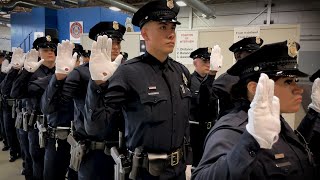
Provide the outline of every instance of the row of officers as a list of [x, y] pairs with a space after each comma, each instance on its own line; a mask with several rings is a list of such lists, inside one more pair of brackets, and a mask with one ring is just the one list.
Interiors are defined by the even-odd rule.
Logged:
[[[308, 179], [320, 179], [320, 86], [319, 71], [309, 78], [313, 83], [309, 110], [297, 129], [293, 130], [282, 117], [280, 113], [294, 113], [298, 111], [302, 101], [303, 90], [297, 83], [299, 77], [309, 77], [298, 69], [297, 57], [300, 46], [297, 42], [287, 41], [263, 45], [263, 40], [257, 37], [245, 38], [232, 45], [229, 50], [233, 52], [237, 61], [227, 72], [215, 78], [222, 65], [223, 57], [219, 46], [200, 48], [190, 54], [196, 71], [191, 75], [186, 67], [170, 58], [176, 41], [175, 30], [180, 23], [177, 19], [179, 7], [174, 0], [157, 0], [148, 3], [139, 9], [133, 16], [132, 23], [139, 27], [146, 44], [146, 53], [142, 55], [126, 61], [120, 53], [125, 27], [117, 22], [100, 22], [90, 29], [89, 36], [94, 41], [90, 52], [85, 51], [67, 40], [60, 43], [49, 36], [39, 38], [34, 41], [33, 48], [25, 55], [20, 47], [13, 52], [10, 62], [4, 59], [1, 66], [1, 86], [2, 108], [1, 132], [10, 150], [10, 162], [22, 155], [23, 161], [24, 175], [27, 180], [62, 180], [66, 178], [83, 180], [130, 179], [144, 180], [227, 179], [300, 179], [304, 177]], [[75, 65], [80, 58], [84, 62], [80, 66]]]

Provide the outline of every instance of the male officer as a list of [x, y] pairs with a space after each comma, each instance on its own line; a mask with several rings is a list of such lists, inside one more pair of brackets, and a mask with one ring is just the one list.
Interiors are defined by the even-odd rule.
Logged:
[[[219, 117], [220, 117], [227, 113], [234, 105], [232, 101], [231, 100], [230, 92], [233, 85], [237, 83], [240, 79], [238, 77], [229, 75], [228, 73], [224, 73], [219, 76], [213, 83], [212, 88], [210, 91], [213, 97], [219, 97]], [[230, 51], [234, 53], [234, 56], [236, 60], [237, 61], [243, 58], [253, 52], [259, 49], [262, 44], [263, 44], [263, 40], [261, 38], [257, 37], [249, 37], [241, 40], [233, 44], [229, 49]], [[200, 95], [205, 94], [200, 91]], [[216, 103], [215, 101], [212, 103]]]
[[[3, 103], [2, 100], [1, 93], [0, 95], [0, 126], [1, 130], [0, 128], [1, 135], [0, 135], [3, 140], [4, 148], [3, 146], [2, 151], [6, 151], [10, 148], [7, 142], [7, 138], [4, 127], [3, 113], [2, 104]], [[3, 73], [8, 70], [7, 69], [9, 64], [9, 61], [5, 59], [6, 51], [2, 50], [0, 52], [0, 65], [1, 69], [0, 78], [0, 83], [2, 82], [6, 75], [7, 74]], [[2, 72], [3, 70], [4, 72]]]
[[[17, 158], [19, 158], [21, 154], [20, 147], [17, 134], [17, 131], [15, 127], [15, 120], [12, 113], [14, 107], [15, 101], [15, 99], [11, 98], [8, 94], [2, 91], [1, 93], [2, 95], [2, 103], [4, 126], [5, 131], [9, 147], [10, 147], [10, 156], [9, 160], [10, 162], [14, 162]], [[7, 51], [6, 54], [6, 59], [8, 59], [4, 61], [2, 65], [2, 73], [6, 74], [7, 75], [10, 70], [12, 66], [9, 62], [10, 60], [11, 62], [12, 52]], [[1, 87], [3, 86], [5, 77], [1, 83]]]
[[[168, 56], [173, 50], [176, 38], [175, 30], [176, 24], [180, 24], [176, 18], [180, 7], [173, 1], [158, 0], [147, 3], [133, 15], [133, 24], [141, 28], [141, 33], [146, 43], [146, 53], [140, 56], [127, 61], [118, 68], [122, 57], [118, 57], [113, 63], [109, 57], [111, 42], [106, 36], [98, 37], [97, 42], [93, 42], [89, 70], [93, 81], [89, 82], [85, 108], [86, 112], [85, 127], [88, 134], [102, 140], [107, 139], [111, 128], [120, 124], [118, 117], [121, 111], [125, 119], [126, 135], [126, 144], [133, 161], [129, 177], [137, 179], [186, 179], [186, 164], [191, 164], [187, 161], [191, 147], [184, 148], [186, 143], [189, 144], [189, 108], [191, 93], [189, 89], [190, 75], [185, 67]], [[191, 166], [187, 167], [188, 177], [191, 171]], [[107, 46], [107, 51], [102, 50]]]
[[[193, 166], [196, 167], [201, 159], [203, 151], [203, 146], [205, 138], [207, 134], [210, 130], [214, 123], [217, 117], [218, 111], [218, 104], [210, 103], [209, 106], [206, 100], [199, 99], [199, 91], [201, 86], [205, 86], [207, 89], [211, 89], [216, 73], [221, 67], [213, 69], [213, 67], [217, 67], [215, 64], [222, 62], [222, 58], [218, 59], [211, 57], [212, 48], [207, 47], [203, 48], [199, 48], [191, 53], [189, 57], [193, 59], [193, 64], [195, 68], [194, 74], [191, 74], [191, 84], [190, 88], [192, 95], [191, 107], [190, 112], [190, 136], [193, 153]], [[213, 53], [219, 52], [221, 57], [220, 49], [216, 46]], [[215, 101], [214, 99], [211, 99], [211, 103]], [[201, 97], [205, 97], [203, 94]], [[204, 91], [201, 92], [204, 93]]]
[[[63, 70], [55, 73], [50, 82], [49, 86], [46, 90], [42, 98], [42, 111], [45, 113], [52, 113], [58, 111], [63, 104], [74, 101], [75, 103], [75, 113], [76, 115], [74, 123], [75, 127], [75, 132], [73, 132], [73, 138], [80, 142], [80, 144], [87, 145], [87, 150], [90, 150], [85, 156], [85, 161], [82, 161], [79, 171], [79, 179], [96, 179], [94, 180], [103, 179], [112, 179], [114, 162], [110, 155], [106, 155], [104, 152], [105, 146], [105, 142], [101, 141], [98, 139], [88, 136], [85, 131], [83, 123], [84, 111], [84, 103], [87, 91], [87, 86], [90, 77], [89, 66], [87, 62], [71, 71], [74, 67], [72, 64], [72, 59], [65, 57], [61, 57], [64, 61], [59, 61], [60, 57], [58, 57], [56, 65], [58, 70], [58, 67]], [[121, 48], [121, 41], [123, 40], [123, 36], [125, 32], [125, 27], [114, 20], [113, 22], [100, 22], [90, 29], [89, 36], [91, 39], [96, 41], [99, 35], [106, 35], [113, 40], [111, 54], [114, 54], [111, 58], [112, 62], [119, 55]], [[89, 52], [81, 54], [87, 56]], [[67, 68], [69, 71], [62, 71]], [[117, 134], [117, 129], [115, 129]]]
[[[36, 39], [33, 44], [33, 48], [26, 56], [25, 62], [23, 64], [24, 67], [14, 82], [12, 88], [11, 93], [11, 97], [18, 99], [22, 99], [23, 104], [22, 109], [24, 113], [23, 120], [23, 124], [25, 125], [24, 130], [28, 132], [29, 148], [33, 164], [33, 179], [39, 180], [43, 179], [44, 155], [44, 150], [40, 149], [39, 142], [38, 129], [34, 128], [36, 123], [37, 119], [43, 119], [44, 117], [41, 112], [40, 107], [40, 99], [43, 92], [44, 91], [36, 92], [32, 89], [28, 89], [31, 82], [41, 79], [54, 73], [55, 67], [55, 53], [58, 41], [57, 39], [47, 36], [45, 37], [41, 37]], [[40, 56], [40, 62], [38, 60]], [[32, 91], [34, 93], [29, 93]]]

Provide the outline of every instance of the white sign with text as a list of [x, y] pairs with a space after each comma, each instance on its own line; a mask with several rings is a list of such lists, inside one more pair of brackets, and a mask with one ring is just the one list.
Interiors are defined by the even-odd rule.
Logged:
[[176, 61], [177, 61], [184, 64], [192, 64], [192, 62], [193, 62], [189, 56], [190, 56], [190, 53], [198, 48], [198, 31], [177, 31], [176, 36], [177, 34], [176, 43], [177, 41], [175, 48], [176, 46]]

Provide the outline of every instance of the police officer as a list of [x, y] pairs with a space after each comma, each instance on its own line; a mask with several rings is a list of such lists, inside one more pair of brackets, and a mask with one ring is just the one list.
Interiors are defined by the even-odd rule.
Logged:
[[[229, 75], [228, 73], [224, 73], [219, 76], [213, 83], [213, 88], [209, 91], [212, 92], [212, 97], [219, 97], [219, 117], [223, 116], [225, 114], [231, 109], [235, 106], [230, 97], [230, 95], [231, 87], [239, 81], [239, 77]], [[249, 54], [259, 49], [262, 44], [263, 44], [263, 40], [261, 38], [257, 37], [249, 37], [241, 40], [235, 43], [231, 46], [230, 46], [229, 50], [234, 53], [234, 56], [236, 60], [237, 61], [243, 58]], [[200, 94], [205, 94], [201, 92]], [[212, 103], [216, 103], [215, 101]]]
[[[7, 141], [7, 138], [4, 127], [3, 113], [2, 106], [2, 98], [0, 95], [0, 108], [1, 106], [0, 113], [0, 129], [1, 135], [0, 139], [4, 140], [3, 141], [4, 147], [3, 146], [2, 151], [6, 151], [9, 150], [10, 146], [9, 148]], [[8, 70], [9, 61], [5, 59], [6, 51], [2, 50], [0, 52], [0, 64], [1, 68], [0, 79], [0, 83], [2, 82], [6, 75], [7, 74], [3, 72], [7, 72]]]
[[[12, 113], [15, 107], [15, 99], [11, 98], [7, 92], [1, 90], [2, 97], [3, 103], [2, 103], [4, 126], [5, 131], [9, 147], [10, 147], [10, 155], [9, 162], [13, 162], [18, 158], [20, 157], [21, 153], [20, 145], [18, 140], [17, 131], [15, 127], [15, 118], [13, 113]], [[12, 53], [13, 52], [7, 52], [6, 54], [6, 58], [7, 60], [3, 63], [2, 68], [2, 73], [8, 74], [8, 73], [11, 69], [12, 65], [8, 62], [11, 61]], [[1, 88], [5, 85], [3, 80], [1, 83]]]
[[[87, 91], [87, 86], [90, 76], [89, 67], [89, 63], [88, 63], [91, 51], [89, 51], [80, 53], [84, 58], [85, 63], [71, 71], [73, 69], [72, 64], [68, 66], [68, 62], [72, 62], [72, 59], [64, 58], [64, 62], [57, 61], [57, 66], [67, 67], [69, 71], [61, 71], [60, 73], [56, 72], [51, 81], [42, 98], [42, 111], [45, 113], [52, 113], [58, 111], [63, 104], [74, 101], [75, 103], [75, 121], [74, 119], [75, 130], [72, 135], [75, 140], [81, 145], [87, 145], [87, 151], [89, 151], [83, 158], [79, 171], [79, 179], [112, 179], [114, 162], [110, 155], [106, 155], [104, 152], [105, 147], [105, 143], [93, 137], [88, 136], [84, 128], [84, 104]], [[103, 34], [113, 39], [111, 54], [112, 54], [111, 58], [112, 62], [119, 55], [121, 48], [121, 41], [123, 40], [123, 36], [125, 32], [125, 27], [114, 20], [113, 22], [100, 22], [90, 29], [89, 36], [91, 39], [96, 41], [98, 36]], [[78, 167], [72, 167], [77, 170]]]
[[[203, 48], [199, 48], [191, 53], [189, 57], [193, 59], [193, 64], [195, 68], [194, 74], [191, 74], [191, 84], [190, 88], [192, 95], [191, 107], [190, 112], [190, 132], [191, 142], [193, 154], [193, 165], [195, 168], [198, 164], [202, 156], [203, 150], [204, 141], [207, 134], [213, 125], [215, 120], [218, 113], [217, 104], [212, 103], [208, 107], [208, 103], [204, 103], [200, 98], [199, 94], [200, 86], [206, 86], [206, 89], [211, 89], [217, 70], [210, 70], [210, 59], [212, 48], [207, 47]], [[211, 103], [215, 100], [211, 99]], [[203, 94], [201, 97], [205, 97]]]
[[[102, 140], [107, 139], [111, 126], [119, 126], [118, 115], [122, 112], [125, 119], [126, 135], [126, 143], [132, 163], [129, 179], [186, 179], [186, 166], [191, 147], [184, 148], [189, 142], [189, 108], [191, 93], [189, 89], [190, 79], [189, 71], [181, 64], [173, 60], [168, 56], [173, 50], [176, 38], [175, 32], [176, 24], [181, 24], [177, 20], [177, 15], [180, 7], [173, 1], [158, 0], [147, 3], [134, 14], [132, 23], [141, 28], [141, 33], [146, 43], [146, 53], [130, 60], [119, 66], [122, 57], [118, 57], [113, 63], [109, 57], [112, 40], [99, 36], [97, 42], [93, 42], [89, 70], [93, 81], [89, 82], [86, 100], [86, 109], [85, 127], [88, 134]], [[191, 164], [187, 174], [191, 174]], [[107, 51], [102, 50], [107, 46]]]
[[298, 43], [291, 41], [284, 41], [265, 45], [258, 50], [240, 60], [227, 71], [231, 75], [239, 76], [240, 80], [237, 84], [233, 86], [232, 95], [237, 97], [242, 105], [237, 107], [218, 121], [207, 136], [204, 154], [197, 169], [193, 175], [193, 179], [263, 179], [319, 179], [319, 164], [315, 164], [312, 152], [319, 155], [320, 101], [320, 78], [313, 83], [312, 102], [309, 106], [309, 111], [295, 132], [293, 131], [280, 113], [294, 113], [298, 111], [301, 104], [303, 89], [296, 84], [297, 77], [306, 77], [307, 75], [299, 70], [297, 64], [297, 55], [299, 47]]
[[[33, 165], [33, 179], [39, 180], [43, 179], [44, 155], [44, 149], [40, 149], [39, 142], [38, 129], [35, 127], [37, 119], [44, 119], [40, 109], [40, 99], [43, 91], [38, 92], [28, 88], [31, 82], [41, 79], [54, 73], [55, 69], [55, 59], [56, 55], [55, 53], [58, 41], [56, 38], [52, 38], [48, 35], [49, 36], [37, 38], [33, 43], [33, 49], [30, 50], [26, 56], [25, 62], [23, 64], [24, 67], [14, 82], [12, 87], [11, 94], [12, 97], [18, 99], [22, 99], [24, 105], [22, 108], [24, 114], [23, 118], [24, 130], [28, 132], [29, 147], [29, 151], [32, 159]], [[41, 61], [38, 61], [40, 56]]]
[[[27, 132], [23, 130], [22, 119], [23, 115], [22, 111], [22, 107], [26, 107], [22, 103], [26, 102], [20, 99], [16, 99], [15, 108], [14, 106], [13, 112], [13, 116], [11, 117], [15, 117], [15, 126], [17, 130], [17, 133], [20, 144], [22, 157], [23, 159], [23, 164], [22, 162], [23, 168], [21, 174], [25, 176], [26, 179], [31, 179], [32, 177], [32, 159], [29, 150], [29, 145], [28, 134]], [[22, 67], [25, 59], [23, 51], [21, 48], [18, 48], [13, 51], [12, 59], [10, 64], [12, 67], [5, 78], [1, 84], [1, 93], [5, 95], [6, 96], [10, 97], [10, 93], [12, 88], [12, 85]]]

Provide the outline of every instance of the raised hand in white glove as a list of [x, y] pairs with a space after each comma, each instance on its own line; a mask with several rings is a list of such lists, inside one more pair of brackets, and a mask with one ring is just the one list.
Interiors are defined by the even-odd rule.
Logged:
[[186, 176], [186, 180], [190, 180], [191, 178], [191, 168], [192, 166], [191, 165], [187, 165], [186, 168], [185, 174]]
[[11, 63], [13, 68], [16, 69], [21, 69], [23, 65], [25, 60], [25, 56], [22, 49], [20, 48], [18, 48], [14, 50], [12, 56]]
[[7, 74], [11, 68], [12, 66], [13, 65], [8, 63], [10, 62], [6, 59], [2, 62], [1, 67], [1, 72]]
[[215, 45], [213, 49], [212, 50], [210, 58], [210, 70], [213, 71], [219, 71], [221, 69], [222, 65], [223, 57], [221, 53], [221, 47], [220, 49], [219, 45]]
[[74, 44], [68, 40], [64, 41], [64, 39], [61, 44], [59, 42], [57, 49], [57, 53], [56, 62], [55, 60], [56, 66], [55, 73], [58, 74], [64, 74], [66, 75], [70, 73], [74, 68], [76, 63], [77, 57], [77, 53], [72, 54], [74, 48]]
[[112, 43], [112, 39], [105, 35], [101, 36], [99, 36], [97, 40], [93, 42], [91, 52], [89, 64], [89, 69], [91, 76], [92, 80], [99, 81], [107, 81], [113, 74], [116, 70], [120, 64], [122, 59], [122, 54], [118, 55], [116, 59], [112, 62], [111, 57]]
[[249, 111], [248, 112], [248, 124], [246, 125], [246, 129], [256, 140], [259, 144], [261, 148], [267, 149], [271, 149], [273, 144], [278, 140], [281, 128], [280, 119], [280, 105], [279, 100], [274, 94], [274, 81], [268, 78], [266, 74], [262, 73], [259, 79], [253, 101], [251, 102]]
[[320, 78], [317, 78], [314, 82], [312, 88], [312, 92], [311, 96], [312, 102], [310, 103], [308, 107], [311, 108], [317, 112], [320, 113]]
[[39, 68], [42, 63], [43, 63], [44, 59], [40, 59], [42, 60], [38, 61], [39, 54], [37, 50], [33, 49], [31, 49], [30, 52], [29, 51], [26, 55], [26, 58], [24, 64], [24, 69], [27, 69], [25, 70], [32, 73], [34, 72]]

